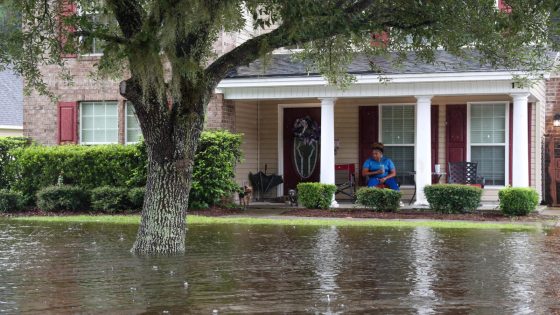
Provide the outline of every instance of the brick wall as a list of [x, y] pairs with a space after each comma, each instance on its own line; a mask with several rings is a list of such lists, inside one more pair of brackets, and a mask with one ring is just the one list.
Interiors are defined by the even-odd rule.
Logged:
[[551, 77], [546, 83], [546, 105], [545, 114], [545, 133], [550, 136], [560, 136], [560, 127], [553, 127], [553, 119], [555, 114], [560, 114], [560, 74], [555, 74], [557, 75]]
[[[68, 86], [60, 77], [60, 71], [59, 67], [53, 66], [43, 67], [41, 70], [43, 74], [45, 83], [48, 85], [50, 91], [62, 101], [74, 102], [75, 101], [117, 101], [122, 105], [124, 100], [118, 92], [118, 82], [107, 80], [96, 80], [91, 77], [91, 73], [93, 66], [98, 60], [94, 57], [83, 57], [79, 59], [68, 59], [67, 64], [70, 74], [74, 76], [73, 82]], [[39, 143], [49, 145], [53, 145], [57, 144], [58, 134], [58, 121], [57, 102], [52, 100], [47, 96], [41, 95], [34, 91], [32, 94], [24, 97], [24, 135], [29, 136]]]
[[235, 131], [235, 111], [234, 102], [228, 100], [224, 100], [223, 94], [214, 94], [211, 100], [208, 105], [207, 110], [207, 114], [205, 124], [205, 129], [213, 130], [218, 129], [225, 129], [231, 131]]
[[[118, 81], [106, 80], [95, 80], [91, 75], [98, 57], [81, 57], [76, 59], [67, 59], [67, 65], [70, 73], [74, 78], [72, 84], [68, 85], [59, 77], [60, 69], [54, 66], [44, 67], [42, 71], [44, 79], [52, 93], [59, 98], [58, 101], [69, 102], [94, 101], [117, 101], [119, 110], [119, 143], [125, 143], [125, 100], [119, 93]], [[23, 134], [32, 138], [38, 143], [48, 145], [56, 145], [58, 137], [58, 116], [57, 101], [53, 101], [48, 97], [34, 92], [24, 98], [24, 113]], [[235, 112], [233, 103], [228, 101], [224, 102], [222, 93], [213, 96], [207, 111], [207, 120], [206, 129], [227, 129], [233, 131], [235, 122]]]
[[554, 74], [546, 82], [546, 94], [545, 117], [545, 138], [544, 159], [543, 171], [544, 183], [543, 191], [544, 191], [543, 199], [550, 205], [559, 203], [557, 193], [557, 188], [552, 176], [555, 172], [550, 168], [553, 167], [553, 150], [552, 145], [553, 139], [560, 136], [560, 127], [554, 127], [553, 124], [554, 115], [558, 113], [560, 114], [560, 74]]

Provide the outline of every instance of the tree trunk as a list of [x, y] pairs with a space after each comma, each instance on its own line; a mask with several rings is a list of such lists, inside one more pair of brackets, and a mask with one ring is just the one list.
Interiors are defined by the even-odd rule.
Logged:
[[142, 217], [136, 240], [131, 251], [141, 254], [164, 253], [168, 254], [185, 252], [185, 238], [186, 230], [185, 219], [188, 202], [188, 196], [190, 188], [189, 182], [182, 166], [177, 165], [178, 161], [171, 161], [167, 163], [158, 163], [150, 159], [148, 167], [148, 173], [145, 198], [142, 213]]
[[204, 121], [204, 99], [199, 99], [189, 106], [181, 106], [177, 104], [170, 106], [164, 103], [154, 104], [141, 104], [141, 98], [136, 97], [139, 93], [127, 93], [128, 99], [132, 98], [146, 144], [148, 156], [148, 170], [145, 197], [142, 212], [142, 217], [136, 240], [131, 251], [138, 254], [176, 254], [185, 252], [186, 218], [195, 154]]

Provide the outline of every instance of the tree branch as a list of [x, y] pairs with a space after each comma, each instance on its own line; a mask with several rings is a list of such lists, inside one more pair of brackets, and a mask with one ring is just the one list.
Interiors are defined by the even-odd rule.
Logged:
[[113, 35], [106, 34], [89, 31], [85, 30], [80, 30], [82, 31], [77, 31], [73, 33], [74, 36], [78, 36], [93, 37], [109, 42], [112, 42], [120, 44], [129, 44], [130, 40], [129, 39]]
[[129, 0], [107, 0], [107, 4], [110, 5], [114, 12], [120, 28], [123, 33], [126, 39], [130, 39], [140, 32], [142, 28], [142, 18], [146, 14], [141, 5], [139, 1]]

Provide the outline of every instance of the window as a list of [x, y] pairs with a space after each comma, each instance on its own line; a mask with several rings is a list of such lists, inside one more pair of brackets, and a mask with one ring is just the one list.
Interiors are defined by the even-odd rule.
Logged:
[[[117, 25], [115, 18], [111, 17], [103, 12], [102, 8], [106, 5], [104, 0], [94, 0], [90, 3], [78, 5], [78, 14], [86, 19], [82, 22], [81, 28], [90, 32], [102, 30], [101, 32], [108, 32], [110, 25]], [[90, 55], [90, 54], [97, 55], [103, 54], [105, 43], [104, 41], [93, 36], [80, 36], [81, 54]]]
[[471, 104], [470, 109], [470, 137], [471, 161], [478, 163], [477, 175], [484, 176], [487, 185], [505, 185], [506, 159], [506, 104]]
[[135, 113], [133, 104], [127, 101], [126, 106], [126, 143], [135, 143], [139, 141], [142, 135], [138, 120]]
[[82, 144], [99, 144], [118, 143], [118, 110], [116, 101], [110, 102], [101, 101], [99, 102], [82, 102], [80, 105], [80, 140]]
[[380, 127], [381, 141], [385, 144], [384, 155], [393, 161], [397, 170], [397, 177], [401, 185], [413, 185], [413, 179], [408, 173], [414, 171], [415, 143], [415, 105], [391, 105], [389, 106], [381, 106], [381, 120]]

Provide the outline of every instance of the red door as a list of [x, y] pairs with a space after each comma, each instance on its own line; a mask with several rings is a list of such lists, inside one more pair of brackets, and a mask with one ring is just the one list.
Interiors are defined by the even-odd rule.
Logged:
[[360, 106], [359, 111], [359, 166], [357, 170], [357, 174], [360, 186], [365, 186], [365, 179], [361, 175], [362, 165], [371, 155], [371, 148], [373, 143], [378, 142], [379, 135], [378, 122], [379, 113], [378, 106]]
[[320, 146], [316, 146], [317, 153], [316, 162], [310, 176], [306, 178], [302, 178], [296, 168], [294, 157], [294, 125], [297, 119], [304, 118], [308, 116], [320, 125], [321, 121], [321, 111], [319, 107], [315, 107], [311, 108], [284, 108], [284, 125], [283, 132], [284, 144], [284, 151], [283, 155], [284, 159], [284, 172], [283, 176], [284, 182], [284, 195], [286, 195], [289, 189], [295, 189], [298, 183], [303, 182], [319, 182], [320, 176]]
[[446, 149], [446, 162], [455, 162], [466, 161], [466, 141], [467, 136], [466, 134], [467, 130], [466, 126], [467, 122], [467, 112], [466, 105], [448, 105], [446, 108]]

